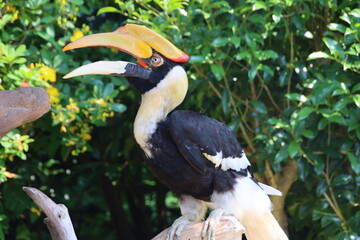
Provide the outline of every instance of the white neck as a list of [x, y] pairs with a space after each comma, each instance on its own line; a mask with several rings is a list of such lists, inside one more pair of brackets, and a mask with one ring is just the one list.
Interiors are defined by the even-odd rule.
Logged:
[[168, 113], [178, 106], [183, 100], [187, 92], [188, 84], [187, 76], [185, 71], [180, 65], [173, 68], [157, 86], [142, 95], [141, 103], [134, 124], [134, 134], [137, 142], [149, 158], [151, 155], [151, 146], [148, 140], [155, 131], [158, 123], [167, 117]]

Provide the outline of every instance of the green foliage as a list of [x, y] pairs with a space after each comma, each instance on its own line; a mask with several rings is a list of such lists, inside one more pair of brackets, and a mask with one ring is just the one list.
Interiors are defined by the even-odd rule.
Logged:
[[287, 196], [285, 209], [288, 216], [290, 239], [359, 239], [360, 133], [359, 33], [360, 11], [355, 1], [336, 1], [268, 0], [213, 1], [209, 0], [187, 1], [172, 0], [122, 1], [72, 1], [60, 0], [16, 1], [0, 1], [0, 90], [17, 88], [23, 86], [38, 86], [46, 88], [50, 95], [52, 106], [51, 112], [36, 122], [12, 131], [0, 141], [0, 182], [13, 177], [0, 185], [0, 239], [48, 239], [47, 229], [43, 225], [38, 210], [21, 191], [21, 186], [30, 185], [39, 188], [59, 202], [68, 206], [77, 232], [81, 238], [96, 239], [147, 239], [169, 225], [179, 214], [174, 196], [153, 178], [137, 153], [132, 134], [132, 124], [138, 105], [138, 96], [124, 79], [115, 77], [89, 76], [66, 80], [61, 77], [72, 69], [90, 61], [103, 60], [131, 59], [126, 54], [104, 48], [81, 49], [72, 54], [62, 53], [65, 44], [87, 34], [112, 31], [128, 22], [146, 25], [165, 36], [191, 56], [190, 64], [186, 65], [190, 81], [189, 93], [181, 108], [203, 112], [228, 124], [233, 130], [252, 161], [255, 170], [267, 178], [269, 172], [282, 175], [289, 162], [296, 162], [298, 169], [296, 178]]

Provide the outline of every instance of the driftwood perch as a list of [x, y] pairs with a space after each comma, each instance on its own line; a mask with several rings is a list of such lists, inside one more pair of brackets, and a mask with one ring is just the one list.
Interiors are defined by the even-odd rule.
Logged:
[[[244, 228], [236, 218], [232, 215], [225, 215], [219, 220], [221, 221], [217, 224], [215, 236], [216, 240], [241, 240], [244, 232]], [[203, 225], [203, 222], [193, 224], [189, 224], [185, 226], [181, 233], [180, 238], [183, 240], [202, 240], [201, 233]], [[165, 240], [168, 232], [170, 228], [167, 228], [151, 240]]]
[[39, 190], [35, 188], [27, 187], [23, 187], [23, 189], [26, 193], [45, 214], [48, 217], [44, 219], [44, 222], [47, 226], [53, 240], [76, 240], [77, 238], [67, 209], [65, 205], [61, 204], [57, 204]]
[[[77, 240], [67, 208], [62, 204], [57, 204], [38, 189], [29, 187], [23, 187], [23, 189], [30, 198], [34, 201], [36, 205], [40, 207], [47, 217], [44, 221], [50, 232], [52, 240]], [[225, 215], [220, 220], [217, 226], [215, 236], [217, 240], [240, 240], [244, 231], [243, 227], [233, 215]], [[201, 231], [203, 226], [203, 222], [190, 224], [184, 227], [180, 237], [184, 240], [201, 240]], [[165, 240], [169, 229], [167, 228], [151, 240]]]
[[26, 87], [13, 90], [0, 91], [0, 138], [2, 138], [6, 133], [19, 126], [25, 123], [31, 122], [37, 119], [50, 110], [50, 103], [49, 96], [45, 89], [37, 87]]

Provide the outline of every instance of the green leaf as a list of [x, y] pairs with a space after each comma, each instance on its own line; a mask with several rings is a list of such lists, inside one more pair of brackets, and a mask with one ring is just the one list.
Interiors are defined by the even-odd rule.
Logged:
[[270, 50], [265, 50], [263, 51], [259, 51], [259, 55], [258, 59], [262, 61], [265, 60], [272, 58], [270, 59], [274, 59], [278, 58], [278, 53], [274, 52], [276, 51]]
[[359, 158], [357, 158], [352, 152], [348, 152], [346, 153], [348, 157], [351, 164], [352, 169], [353, 169], [356, 174], [360, 174], [360, 163]]
[[21, 64], [25, 63], [27, 61], [26, 58], [20, 57], [22, 58], [17, 58], [12, 61], [12, 63]]
[[281, 11], [282, 11], [280, 7], [275, 7], [274, 11], [273, 12], [272, 18], [273, 20], [276, 24], [280, 21], [282, 17], [281, 15]]
[[353, 178], [352, 177], [351, 175], [347, 174], [341, 174], [337, 175], [334, 179], [332, 183], [335, 186], [346, 185], [350, 182], [351, 182]]
[[221, 37], [219, 37], [215, 39], [214, 40], [212, 43], [213, 46], [216, 47], [222, 47], [228, 44], [229, 43], [229, 39], [227, 38]]
[[319, 121], [318, 126], [318, 130], [322, 130], [327, 126], [329, 121], [328, 120], [327, 118], [323, 118]]
[[352, 88], [351, 93], [356, 93], [354, 92], [360, 91], [360, 82], [358, 83]]
[[105, 13], [121, 13], [123, 12], [118, 9], [114, 7], [108, 6], [109, 7], [104, 7], [98, 10], [100, 11], [97, 12], [97, 16], [102, 14]]
[[339, 113], [337, 112], [332, 114], [328, 117], [328, 118], [330, 122], [332, 122], [337, 123], [341, 125], [345, 125], [345, 121], [344, 117]]
[[339, 111], [345, 107], [346, 107], [347, 104], [352, 102], [352, 99], [348, 97], [347, 98], [343, 98], [341, 99], [333, 105], [333, 109], [336, 111]]
[[22, 45], [19, 46], [15, 51], [15, 55], [18, 56], [23, 56], [26, 50], [26, 46], [22, 44]]
[[296, 156], [298, 154], [300, 146], [298, 142], [294, 140], [289, 144], [289, 156], [292, 158]]
[[321, 158], [317, 158], [314, 162], [314, 170], [317, 175], [320, 175], [323, 171], [325, 167], [325, 161]]
[[285, 147], [283, 147], [275, 156], [274, 163], [276, 164], [281, 162], [285, 160], [288, 156], [288, 149]]
[[231, 43], [236, 47], [234, 48], [238, 48], [240, 44], [241, 40], [239, 37], [231, 37], [230, 42], [231, 40]]
[[317, 186], [316, 191], [317, 196], [321, 196], [326, 190], [328, 186], [325, 180], [323, 179], [322, 178]]
[[307, 59], [307, 60], [311, 60], [323, 58], [328, 59], [332, 59], [334, 58], [330, 55], [324, 52], [320, 51], [316, 52], [314, 52], [309, 55]]
[[253, 12], [254, 11], [261, 9], [266, 9], [266, 6], [264, 2], [262, 1], [256, 1], [252, 8]]
[[323, 40], [326, 45], [329, 49], [331, 53], [332, 54], [336, 56], [341, 56], [339, 55], [343, 54], [343, 50], [339, 43], [336, 41], [332, 39], [324, 37]]
[[246, 60], [250, 58], [251, 56], [250, 52], [245, 50], [243, 51], [242, 51], [235, 56], [236, 60], [241, 60], [245, 59]]
[[311, 139], [315, 137], [315, 133], [312, 131], [308, 129], [306, 130], [304, 130], [299, 133], [307, 138]]
[[196, 56], [191, 56], [189, 63], [205, 63], [206, 61], [206, 59], [202, 56], [198, 55]]
[[126, 106], [122, 104], [117, 104], [115, 103], [111, 105], [112, 110], [116, 112], [124, 112], [126, 110]]
[[353, 96], [353, 100], [357, 106], [358, 107], [360, 108], [360, 94], [357, 94]]
[[249, 80], [252, 81], [256, 76], [258, 69], [258, 65], [256, 64], [257, 65], [253, 65], [249, 71], [248, 74]]
[[221, 103], [224, 114], [227, 114], [229, 109], [228, 107], [229, 101], [229, 94], [227, 90], [225, 89], [224, 89], [221, 100]]
[[210, 67], [212, 72], [217, 80], [219, 81], [223, 78], [224, 72], [224, 70], [222, 66], [218, 64], [214, 63], [215, 64], [211, 64]]
[[288, 131], [290, 131], [290, 125], [286, 123], [287, 122], [274, 118], [272, 118], [268, 120], [269, 124], [275, 125], [274, 126], [275, 128], [280, 129], [284, 129]]
[[349, 15], [351, 15], [357, 18], [360, 18], [360, 8], [357, 8], [353, 9], [350, 13], [349, 11]]
[[289, 93], [285, 95], [286, 98], [292, 101], [306, 102], [307, 101], [307, 97], [305, 95], [297, 93]]
[[328, 26], [329, 29], [333, 31], [338, 31], [342, 33], [344, 33], [346, 29], [346, 27], [344, 25], [335, 23], [330, 23]]
[[314, 109], [310, 107], [306, 107], [302, 108], [298, 113], [298, 116], [300, 120], [302, 120], [306, 118], [310, 114], [314, 111]]
[[264, 103], [259, 101], [251, 101], [251, 104], [256, 110], [257, 111], [262, 114], [267, 114], [267, 109]]
[[105, 87], [103, 91], [102, 97], [105, 98], [110, 95], [110, 94], [114, 89], [114, 85], [112, 83], [108, 83]]

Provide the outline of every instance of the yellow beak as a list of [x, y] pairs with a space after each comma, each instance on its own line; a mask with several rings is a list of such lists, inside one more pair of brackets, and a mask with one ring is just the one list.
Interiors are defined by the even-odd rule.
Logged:
[[170, 60], [177, 62], [186, 62], [189, 60], [189, 56], [177, 48], [169, 41], [157, 33], [143, 26], [132, 24], [128, 24], [110, 33], [102, 33], [90, 35], [78, 39], [64, 47], [63, 51], [79, 48], [95, 46], [103, 46], [116, 48], [137, 58], [138, 60], [150, 58], [153, 54], [152, 49], [153, 49], [160, 53]]
[[69, 78], [77, 76], [93, 74], [110, 75], [125, 76], [136, 77], [146, 79], [150, 78], [151, 69], [147, 67], [154, 50], [160, 53], [167, 58], [176, 62], [186, 62], [190, 59], [189, 56], [177, 48], [170, 42], [155, 32], [143, 26], [132, 24], [128, 24], [123, 27], [118, 28], [116, 31], [109, 33], [102, 33], [90, 35], [80, 38], [64, 47], [63, 51], [79, 48], [95, 46], [103, 46], [116, 48], [133, 56], [138, 59], [138, 65], [121, 61], [116, 61], [112, 62], [108, 61], [101, 61], [82, 66], [65, 75], [64, 78]]

